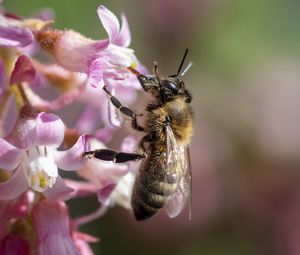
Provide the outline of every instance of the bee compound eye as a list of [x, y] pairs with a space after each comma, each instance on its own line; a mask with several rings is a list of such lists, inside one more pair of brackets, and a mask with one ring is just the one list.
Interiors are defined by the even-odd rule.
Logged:
[[165, 87], [173, 92], [177, 93], [178, 92], [178, 88], [177, 84], [171, 81], [166, 81], [164, 85]]

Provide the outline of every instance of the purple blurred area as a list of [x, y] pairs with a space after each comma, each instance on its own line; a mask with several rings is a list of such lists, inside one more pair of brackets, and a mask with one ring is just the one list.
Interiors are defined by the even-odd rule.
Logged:
[[[177, 218], [170, 220], [164, 212], [145, 222], [135, 222], [132, 215], [123, 209], [113, 208], [102, 218], [86, 226], [84, 230], [100, 238], [101, 242], [92, 246], [96, 254], [160, 254], [251, 255], [300, 255], [300, 63], [299, 2], [290, 0], [284, 1], [193, 0], [111, 1], [90, 1], [84, 4], [78, 1], [37, 1], [32, 0], [22, 3], [16, 0], [4, 1], [5, 9], [20, 15], [28, 15], [41, 7], [50, 7], [55, 11], [57, 26], [71, 28], [95, 38], [104, 33], [99, 26], [95, 12], [98, 4], [104, 4], [115, 13], [125, 13], [128, 19], [132, 36], [132, 47], [140, 61], [151, 70], [153, 61], [157, 60], [160, 73], [167, 75], [176, 73], [185, 48], [189, 48], [188, 61], [195, 63], [185, 76], [186, 86], [192, 91], [194, 114], [194, 134], [191, 146], [191, 155], [193, 171], [193, 191], [192, 220], [188, 221], [188, 214], [186, 210]], [[118, 131], [118, 136], [114, 137], [110, 146], [115, 148], [121, 144], [120, 138], [127, 129]], [[82, 204], [71, 204], [75, 215], [82, 211]], [[96, 199], [81, 202], [91, 207], [96, 207]], [[141, 111], [142, 104], [137, 101], [135, 108]]]

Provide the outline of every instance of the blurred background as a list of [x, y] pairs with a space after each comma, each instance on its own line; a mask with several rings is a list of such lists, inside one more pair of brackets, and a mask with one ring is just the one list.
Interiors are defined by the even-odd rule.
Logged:
[[[102, 4], [118, 15], [125, 13], [129, 21], [132, 38], [131, 48], [135, 50], [138, 59], [151, 70], [153, 61], [158, 61], [160, 73], [168, 75], [175, 73], [183, 55], [185, 48], [189, 48], [188, 61], [195, 63], [185, 76], [187, 87], [192, 91], [194, 114], [194, 134], [191, 147], [193, 174], [193, 197], [192, 220], [188, 220], [187, 212], [174, 219], [169, 219], [164, 212], [145, 222], [135, 222], [132, 215], [122, 208], [113, 208], [103, 217], [83, 227], [82, 230], [101, 238], [100, 243], [92, 244], [95, 254], [128, 254], [161, 255], [165, 254], [184, 255], [202, 254], [207, 255], [300, 255], [300, 62], [299, 0], [258, 0], [247, 1], [233, 0], [195, 0], [107, 1], [91, 0], [87, 1], [57, 0], [5, 0], [4, 7], [7, 11], [23, 16], [29, 16], [37, 10], [48, 7], [55, 12], [55, 26], [59, 28], [71, 28], [95, 39], [107, 37], [96, 15], [97, 5]], [[96, 198], [70, 201], [71, 215], [76, 216], [97, 207]]]

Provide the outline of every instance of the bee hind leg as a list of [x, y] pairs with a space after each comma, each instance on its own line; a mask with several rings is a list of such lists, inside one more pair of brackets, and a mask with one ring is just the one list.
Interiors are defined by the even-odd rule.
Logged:
[[116, 97], [112, 95], [110, 91], [108, 90], [107, 86], [104, 86], [103, 89], [109, 96], [109, 98], [111, 102], [121, 113], [130, 118], [131, 118], [131, 126], [136, 130], [140, 131], [144, 131], [144, 128], [138, 125], [137, 120], [137, 114], [132, 110], [128, 107], [123, 105], [122, 104]]
[[124, 163], [130, 161], [137, 161], [142, 159], [145, 158], [145, 155], [143, 154], [132, 153], [118, 152], [112, 150], [106, 149], [99, 149], [97, 150], [84, 152], [82, 155], [82, 157], [89, 158], [95, 157], [95, 158], [106, 161], [112, 161], [115, 163]]

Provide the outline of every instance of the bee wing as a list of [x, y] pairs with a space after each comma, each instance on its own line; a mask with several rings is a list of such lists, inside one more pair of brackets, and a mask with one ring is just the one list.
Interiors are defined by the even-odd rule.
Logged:
[[[167, 213], [171, 218], [175, 217], [180, 214], [183, 209], [185, 205], [187, 200], [191, 201], [191, 170], [189, 156], [189, 152], [188, 147], [178, 145], [177, 141], [171, 128], [172, 127], [167, 126], [166, 129], [167, 161], [166, 166], [166, 182], [175, 184], [176, 186], [174, 194], [169, 195], [166, 201], [165, 208]], [[192, 207], [189, 205], [189, 209]]]

